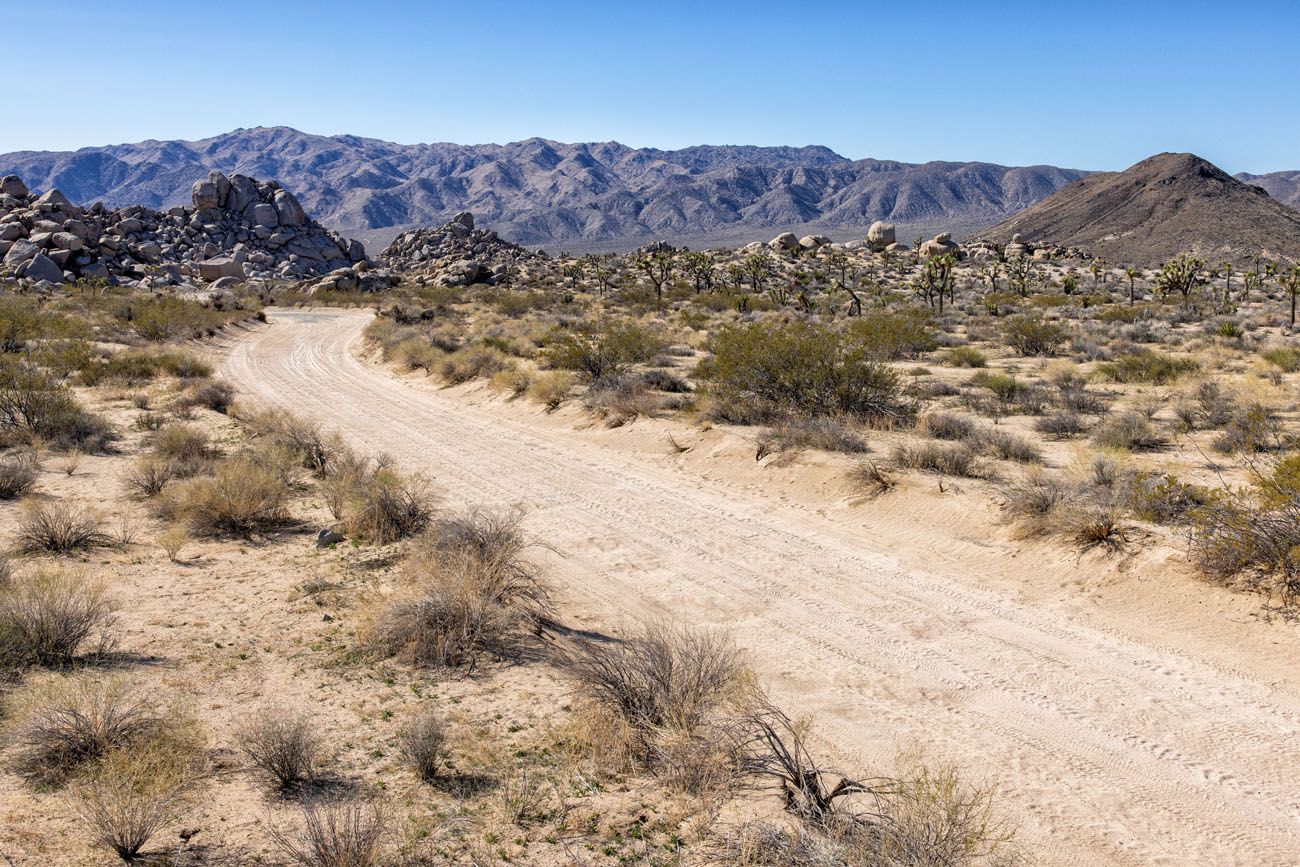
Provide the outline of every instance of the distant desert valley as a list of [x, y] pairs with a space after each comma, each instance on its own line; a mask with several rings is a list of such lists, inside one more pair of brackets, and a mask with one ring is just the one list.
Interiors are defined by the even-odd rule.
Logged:
[[260, 126], [206, 138], [0, 155], [0, 862], [10, 865], [183, 865], [667, 867], [921, 867], [925, 865], [1280, 865], [1300, 863], [1300, 330], [1300, 171], [1232, 175], [1193, 153], [1156, 153], [1124, 170], [845, 158], [827, 147], [700, 146], [674, 150], [531, 139], [504, 145], [410, 145]]

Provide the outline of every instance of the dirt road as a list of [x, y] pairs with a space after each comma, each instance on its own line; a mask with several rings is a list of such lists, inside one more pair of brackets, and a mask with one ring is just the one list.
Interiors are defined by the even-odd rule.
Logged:
[[233, 342], [223, 372], [248, 396], [291, 408], [336, 428], [366, 450], [390, 452], [403, 466], [429, 473], [454, 502], [517, 505], [527, 511], [527, 528], [565, 554], [551, 564], [569, 605], [601, 625], [622, 623], [651, 611], [733, 628], [780, 701], [792, 710], [817, 714], [825, 737], [848, 766], [890, 768], [898, 749], [916, 746], [1000, 787], [1027, 849], [1047, 864], [1300, 864], [1300, 707], [1295, 678], [1264, 680], [1249, 667], [1190, 653], [1157, 631], [1117, 630], [1061, 605], [1034, 604], [984, 584], [970, 569], [922, 571], [867, 546], [852, 523], [713, 479], [704, 479], [532, 423], [524, 413], [498, 412], [404, 382], [357, 357], [367, 312], [272, 312], [270, 325]]

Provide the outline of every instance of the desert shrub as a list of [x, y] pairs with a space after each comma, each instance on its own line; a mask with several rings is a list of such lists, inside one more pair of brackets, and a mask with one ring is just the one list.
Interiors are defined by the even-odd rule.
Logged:
[[142, 455], [136, 459], [123, 475], [123, 484], [131, 495], [142, 498], [151, 498], [160, 494], [168, 483], [181, 475], [180, 469], [175, 462], [152, 455]]
[[1213, 441], [1211, 446], [1218, 452], [1227, 454], [1264, 452], [1280, 448], [1282, 444], [1282, 428], [1274, 408], [1258, 402], [1250, 402], [1233, 408], [1223, 429]]
[[86, 675], [57, 677], [30, 685], [10, 696], [6, 703], [9, 719], [6, 726], [6, 736], [14, 746], [12, 754], [15, 770], [29, 780], [49, 785], [60, 784], [117, 748], [139, 747], [167, 736], [172, 723], [150, 698], [146, 690], [118, 677], [104, 679]]
[[103, 418], [87, 411], [78, 405], [69, 388], [48, 373], [25, 361], [0, 355], [0, 443], [6, 441], [31, 442], [37, 438], [58, 449], [76, 448], [89, 453], [103, 452], [117, 437], [110, 424]]
[[1194, 360], [1175, 357], [1151, 350], [1143, 349], [1119, 356], [1114, 361], [1097, 364], [1096, 372], [1105, 379], [1120, 383], [1142, 383], [1160, 385], [1171, 383], [1181, 377], [1198, 369], [1198, 365]]
[[1127, 542], [1127, 527], [1123, 524], [1124, 512], [1122, 505], [1108, 497], [1093, 497], [1074, 501], [1057, 511], [1055, 522], [1057, 531], [1073, 541], [1079, 548], [1086, 550], [1100, 548], [1110, 551], [1120, 550]]
[[351, 537], [379, 544], [387, 544], [416, 534], [428, 526], [433, 512], [432, 500], [425, 480], [420, 477], [405, 477], [389, 466], [376, 465], [353, 472], [339, 473], [327, 482], [327, 488], [338, 486], [342, 504], [341, 514], [346, 532]]
[[236, 733], [240, 749], [251, 764], [269, 776], [284, 790], [316, 777], [322, 750], [322, 744], [315, 730], [313, 721], [306, 714], [278, 706], [269, 706], [244, 719]]
[[1141, 473], [1134, 476], [1127, 488], [1127, 503], [1132, 512], [1141, 519], [1164, 525], [1186, 523], [1194, 511], [1212, 502], [1213, 498], [1210, 491], [1203, 487], [1181, 481], [1171, 474]]
[[1104, 448], [1135, 450], [1156, 450], [1168, 445], [1168, 438], [1142, 413], [1134, 411], [1126, 411], [1104, 420], [1095, 427], [1092, 434], [1092, 440], [1095, 444]]
[[16, 534], [19, 550], [28, 553], [44, 553], [63, 554], [109, 545], [111, 541], [103, 531], [101, 521], [89, 508], [60, 501], [50, 501], [30, 504], [24, 509]]
[[894, 476], [874, 461], [863, 461], [854, 467], [848, 474], [848, 481], [856, 494], [867, 499], [874, 499], [890, 492], [896, 487], [898, 483]]
[[894, 465], [906, 469], [913, 469], [966, 478], [980, 478], [986, 473], [974, 450], [964, 443], [927, 442], [901, 443], [895, 446], [892, 455]]
[[591, 382], [583, 399], [584, 406], [592, 413], [606, 420], [608, 427], [617, 427], [641, 417], [653, 417], [659, 414], [664, 404], [663, 398], [651, 391], [640, 377], [624, 375], [602, 377]]
[[302, 805], [302, 825], [296, 832], [273, 826], [270, 831], [270, 837], [280, 851], [293, 862], [304, 867], [376, 867], [383, 862], [383, 841], [387, 833], [388, 822], [385, 814], [376, 802], [344, 801], [312, 801]]
[[921, 417], [918, 424], [919, 430], [932, 438], [943, 440], [963, 440], [973, 435], [976, 429], [974, 421], [968, 417], [947, 412], [935, 411]]
[[977, 432], [968, 440], [968, 444], [985, 454], [996, 458], [1029, 464], [1041, 463], [1043, 458], [1042, 453], [1038, 446], [1028, 439], [1012, 432], [994, 428], [990, 429], [986, 428]]
[[1013, 374], [984, 371], [979, 371], [970, 378], [970, 385], [988, 389], [1000, 402], [1009, 403], [1016, 401], [1023, 393], [1026, 385]]
[[74, 787], [72, 801], [75, 812], [87, 827], [96, 842], [112, 851], [125, 863], [136, 863], [145, 846], [164, 829], [179, 819], [185, 807], [185, 796], [193, 780], [193, 758], [169, 745], [151, 747], [114, 749], [96, 764], [85, 778]]
[[1066, 331], [1059, 325], [1028, 315], [1022, 315], [1009, 318], [1003, 328], [1003, 340], [1021, 356], [1053, 356], [1065, 342], [1068, 336]]
[[936, 348], [938, 343], [930, 325], [931, 313], [921, 308], [910, 308], [906, 310], [888, 312], [874, 311], [853, 319], [848, 328], [850, 339], [866, 348], [875, 359], [890, 360], [915, 357]]
[[557, 661], [583, 698], [623, 719], [642, 735], [647, 750], [656, 734], [664, 730], [690, 731], [705, 722], [730, 694], [737, 689], [746, 670], [744, 659], [727, 633], [695, 629], [659, 621], [646, 622], [625, 639], [613, 641], [580, 640], [557, 651]]
[[436, 520], [407, 564], [406, 587], [393, 599], [381, 607], [369, 630], [368, 643], [372, 650], [383, 657], [403, 656], [414, 665], [474, 669], [481, 654], [507, 659], [523, 654], [527, 638], [551, 618], [551, 588], [535, 565], [524, 557], [528, 543], [520, 530], [518, 515], [477, 511]]
[[205, 463], [214, 457], [214, 450], [207, 434], [199, 428], [192, 425], [178, 424], [173, 423], [165, 426], [154, 432], [149, 438], [149, 443], [154, 454], [163, 460], [193, 467]]
[[1035, 430], [1054, 439], [1067, 439], [1081, 434], [1086, 429], [1086, 425], [1078, 414], [1070, 411], [1062, 411], [1040, 417], [1034, 421]]
[[959, 346], [946, 350], [943, 354], [943, 364], [952, 367], [975, 368], [984, 368], [987, 364], [987, 359], [984, 353], [971, 346]]
[[528, 392], [530, 398], [543, 405], [548, 411], [552, 411], [559, 407], [568, 397], [573, 387], [573, 377], [567, 370], [544, 371], [534, 378]]
[[1040, 471], [1029, 475], [1023, 482], [1004, 486], [1003, 491], [1003, 508], [1009, 517], [1018, 524], [1021, 536], [1026, 537], [1038, 535], [1051, 531], [1050, 521], [1056, 509], [1064, 503], [1070, 495], [1068, 488], [1059, 478]]
[[413, 716], [403, 727], [399, 735], [398, 745], [401, 755], [423, 781], [429, 782], [435, 780], [446, 757], [446, 730], [440, 716], [432, 710], [424, 710]]
[[219, 463], [211, 477], [190, 479], [177, 489], [169, 512], [182, 520], [199, 536], [231, 536], [247, 538], [265, 534], [285, 524], [289, 519], [287, 507], [290, 489], [284, 477], [269, 466], [248, 454], [240, 454]]
[[8, 454], [0, 458], [0, 500], [14, 499], [25, 494], [34, 486], [40, 467], [39, 461], [33, 452], [24, 451]]
[[294, 455], [299, 465], [319, 476], [325, 476], [330, 470], [331, 461], [342, 451], [337, 441], [327, 438], [318, 424], [282, 409], [266, 409], [247, 413], [239, 412], [240, 421], [244, 423], [252, 433], [270, 444], [289, 451]]
[[756, 458], [761, 459], [767, 455], [789, 450], [816, 449], [825, 451], [854, 454], [868, 451], [867, 443], [863, 435], [841, 419], [830, 417], [812, 417], [788, 416], [779, 420], [758, 438]]
[[240, 314], [219, 310], [196, 300], [170, 295], [135, 296], [119, 313], [119, 319], [132, 331], [148, 341], [164, 341], [176, 339], [187, 339], [209, 336], [225, 325], [240, 318]]
[[622, 373], [632, 365], [649, 361], [663, 348], [663, 340], [651, 330], [636, 322], [629, 321], [601, 321], [590, 323], [581, 328], [563, 334], [548, 343], [544, 356], [549, 365], [555, 368], [577, 371], [594, 380]]
[[[443, 363], [449, 352], [430, 343], [425, 337], [412, 335], [391, 346], [384, 345], [384, 357], [393, 361], [408, 370], [423, 370], [430, 374]], [[460, 347], [453, 347], [453, 352]]]
[[447, 384], [452, 385], [459, 384], [480, 377], [491, 377], [509, 368], [513, 364], [500, 349], [479, 343], [461, 348], [443, 358], [439, 367], [440, 378]]
[[88, 647], [99, 653], [111, 646], [111, 635], [117, 608], [101, 583], [68, 570], [38, 569], [18, 575], [12, 575], [0, 585], [0, 668], [37, 664], [51, 666], [68, 664]]
[[641, 374], [641, 379], [646, 387], [659, 391], [672, 394], [683, 394], [691, 392], [691, 387], [687, 381], [663, 369], [651, 369]]
[[511, 398], [516, 398], [527, 393], [532, 382], [532, 375], [529, 371], [517, 366], [511, 366], [492, 377], [490, 385], [495, 390], [508, 392]]
[[214, 380], [199, 384], [190, 390], [183, 400], [194, 406], [201, 406], [219, 413], [225, 414], [233, 402], [235, 395], [235, 388], [229, 383]]
[[1262, 358], [1270, 364], [1284, 372], [1291, 373], [1300, 370], [1300, 348], [1289, 346], [1269, 348], [1260, 353]]
[[727, 422], [754, 423], [787, 413], [815, 416], [835, 415], [891, 419], [909, 418], [913, 409], [902, 400], [897, 375], [878, 361], [871, 346], [854, 334], [805, 322], [788, 323], [758, 323], [724, 328], [713, 340], [713, 358], [699, 373], [707, 378], [718, 416]]

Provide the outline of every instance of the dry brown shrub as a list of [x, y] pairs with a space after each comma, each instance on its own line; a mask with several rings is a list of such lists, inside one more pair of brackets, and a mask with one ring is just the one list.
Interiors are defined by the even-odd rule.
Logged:
[[40, 463], [33, 451], [21, 451], [0, 457], [0, 500], [14, 499], [27, 493], [34, 485], [40, 469]]
[[302, 806], [302, 826], [294, 831], [272, 826], [268, 832], [275, 846], [293, 862], [304, 867], [373, 867], [382, 863], [384, 839], [387, 835], [389, 822], [385, 810], [377, 801], [311, 801]]
[[240, 454], [218, 464], [212, 477], [194, 478], [176, 490], [175, 498], [161, 514], [181, 517], [196, 534], [207, 536], [231, 536], [247, 538], [266, 534], [284, 525], [289, 519], [287, 507], [290, 491], [290, 482], [273, 467], [249, 454]]
[[17, 532], [18, 549], [25, 553], [42, 553], [63, 554], [111, 545], [112, 540], [104, 531], [99, 518], [92, 510], [83, 505], [76, 505], [61, 501], [28, 504], [23, 513]]
[[433, 709], [425, 709], [414, 715], [403, 727], [399, 735], [399, 751], [423, 781], [430, 782], [437, 778], [439, 770], [446, 758], [446, 730], [441, 718]]
[[109, 597], [102, 582], [87, 578], [74, 570], [38, 569], [0, 581], [0, 668], [33, 665], [55, 666], [68, 664], [82, 652], [103, 653], [111, 647], [117, 607]]
[[150, 745], [143, 748], [115, 749], [98, 762], [86, 777], [73, 788], [72, 798], [74, 809], [97, 843], [111, 850], [125, 863], [135, 863], [149, 841], [182, 816], [187, 808], [188, 795], [196, 777], [195, 757], [168, 745]]
[[239, 746], [252, 765], [269, 775], [284, 790], [316, 777], [322, 746], [312, 720], [304, 713], [273, 704], [244, 719], [238, 730]]

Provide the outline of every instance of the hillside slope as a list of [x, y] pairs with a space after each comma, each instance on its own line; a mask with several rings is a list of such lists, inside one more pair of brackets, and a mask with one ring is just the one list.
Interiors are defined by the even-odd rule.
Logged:
[[961, 230], [989, 224], [1040, 200], [1085, 173], [1047, 166], [1011, 168], [984, 163], [934, 162], [920, 165], [870, 159], [851, 162], [825, 147], [700, 146], [671, 151], [632, 148], [615, 142], [566, 144], [536, 138], [504, 145], [397, 144], [349, 135], [324, 137], [278, 127], [243, 129], [199, 141], [152, 141], [63, 152], [20, 152], [0, 155], [0, 174], [17, 173], [35, 190], [57, 187], [76, 202], [164, 207], [187, 202], [191, 180], [213, 169], [273, 179], [298, 193], [305, 208], [329, 227], [370, 240], [402, 227], [445, 223], [460, 211], [472, 211], [480, 224], [520, 243], [545, 245], [619, 242], [661, 237], [686, 242], [740, 237], [807, 225], [847, 235], [860, 232], [876, 219]]
[[1214, 261], [1246, 261], [1257, 255], [1293, 259], [1300, 258], [1300, 213], [1274, 200], [1261, 188], [1241, 182], [1195, 154], [1164, 153], [1149, 158], [1120, 173], [1095, 173], [1072, 183], [1046, 199], [981, 233], [992, 241], [1005, 242], [1019, 232], [1028, 242], [1081, 248], [1114, 263], [1154, 266], [1183, 251], [1193, 251]]

